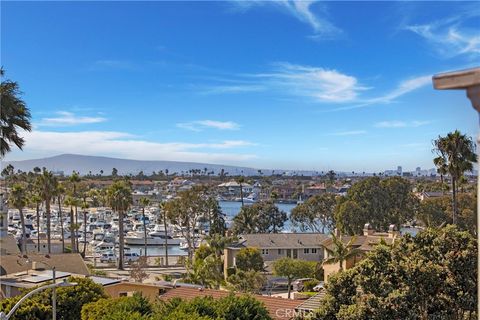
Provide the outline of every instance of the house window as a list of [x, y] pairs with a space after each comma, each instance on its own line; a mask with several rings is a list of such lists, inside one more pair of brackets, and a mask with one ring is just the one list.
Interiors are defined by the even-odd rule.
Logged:
[[278, 249], [278, 255], [283, 255], [283, 250], [282, 249]]
[[119, 297], [127, 296], [128, 293], [126, 292], [119, 292]]
[[316, 254], [317, 253], [317, 249], [316, 248], [312, 248], [311, 251], [312, 254]]
[[309, 254], [309, 249], [307, 248], [304, 249], [304, 254]]
[[268, 249], [262, 249], [262, 254], [264, 255], [268, 255], [269, 254]]

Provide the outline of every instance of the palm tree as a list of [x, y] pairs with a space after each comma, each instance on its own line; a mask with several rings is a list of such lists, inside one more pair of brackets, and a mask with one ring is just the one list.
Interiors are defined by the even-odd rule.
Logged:
[[332, 233], [332, 240], [333, 248], [331, 249], [325, 247], [328, 253], [328, 258], [324, 260], [323, 264], [332, 264], [339, 263], [340, 267], [339, 270], [343, 272], [343, 262], [362, 253], [358, 248], [353, 247], [356, 240], [356, 236], [351, 237], [351, 238], [346, 244], [342, 241], [342, 237], [340, 236], [337, 237], [336, 235]]
[[9, 204], [10, 204], [19, 211], [22, 229], [22, 233], [21, 248], [23, 254], [26, 254], [26, 232], [25, 221], [23, 213], [23, 209], [27, 204], [27, 197], [25, 189], [21, 184], [13, 184], [8, 200]]
[[160, 211], [163, 217], [163, 219], [165, 239], [164, 245], [165, 249], [165, 266], [168, 267], [168, 245], [167, 226], [167, 214], [166, 209], [165, 202], [161, 202], [159, 206]]
[[241, 204], [242, 208], [244, 206], [243, 191], [243, 183], [245, 183], [245, 178], [243, 176], [239, 176], [241, 177], [238, 177], [237, 182], [238, 183], [240, 187], [240, 192]]
[[66, 189], [63, 185], [59, 183], [56, 190], [58, 206], [58, 218], [60, 223], [61, 231], [62, 251], [63, 252], [65, 252], [65, 248], [64, 231], [63, 221], [62, 206], [62, 197], [65, 193]]
[[109, 204], [112, 209], [118, 213], [119, 233], [119, 246], [118, 269], [123, 271], [124, 249], [124, 214], [128, 209], [132, 203], [131, 185], [128, 181], [120, 180], [115, 182], [108, 188], [107, 193]]
[[76, 252], [76, 247], [74, 233], [75, 226], [74, 221], [74, 217], [73, 208], [76, 204], [76, 199], [71, 196], [67, 196], [64, 201], [64, 204], [70, 207], [70, 232], [71, 248], [72, 252]]
[[[74, 171], [73, 171], [71, 176], [70, 176], [68, 180], [72, 185], [72, 195], [75, 199], [77, 196], [77, 184], [80, 183], [81, 179], [78, 172]], [[75, 225], [78, 225], [78, 211], [79, 201], [76, 201], [75, 206], [74, 204], [75, 212]], [[77, 229], [75, 229], [75, 234], [73, 235], [71, 236], [75, 236], [77, 239]], [[77, 243], [77, 247], [76, 249], [78, 253], [78, 241]]]
[[36, 212], [36, 216], [37, 236], [37, 252], [40, 252], [40, 215], [39, 210], [41, 202], [42, 204], [42, 199], [38, 194], [36, 191], [31, 195], [30, 202], [31, 204], [35, 205]]
[[452, 219], [454, 225], [456, 223], [457, 207], [457, 201], [456, 196], [458, 191], [457, 181], [463, 176], [464, 172], [473, 170], [473, 162], [477, 162], [477, 157], [475, 153], [475, 145], [472, 138], [467, 136], [456, 130], [454, 132], [448, 133], [446, 137], [439, 136], [438, 139], [433, 142], [434, 146], [433, 152], [434, 152], [438, 155], [434, 160], [435, 165], [439, 164], [442, 169], [446, 169], [451, 178], [452, 198], [452, 206], [453, 208]]
[[441, 174], [440, 175], [442, 189], [442, 193], [444, 193], [444, 187], [443, 189], [444, 183], [444, 176], [448, 173], [447, 168], [447, 166], [444, 158], [442, 157], [435, 157], [433, 161], [435, 166], [437, 167], [437, 173]]
[[147, 231], [146, 227], [145, 208], [146, 206], [150, 205], [150, 201], [148, 198], [144, 197], [143, 197], [139, 199], [139, 203], [142, 208], [142, 214], [144, 233], [144, 244], [145, 256], [147, 256]]
[[[20, 97], [21, 92], [17, 83], [9, 80], [2, 80], [0, 86], [0, 122], [1, 126], [0, 135], [0, 158], [3, 158], [11, 149], [12, 144], [22, 149], [25, 141], [23, 137], [20, 136], [18, 130], [31, 131], [32, 127], [30, 121], [31, 117], [30, 112], [25, 103]], [[3, 68], [0, 68], [0, 77], [4, 77], [4, 72]]]
[[48, 253], [51, 254], [51, 225], [50, 206], [51, 200], [55, 197], [57, 189], [58, 182], [57, 180], [51, 171], [46, 170], [44, 167], [41, 174], [37, 176], [37, 181], [36, 181], [39, 192], [39, 194], [45, 203], [45, 207], [47, 220], [47, 241]]
[[89, 205], [86, 200], [86, 193], [83, 198], [83, 202], [81, 207], [83, 214], [83, 223], [84, 239], [83, 244], [82, 257], [85, 258], [86, 252], [86, 245], [87, 227], [87, 213], [89, 206]]

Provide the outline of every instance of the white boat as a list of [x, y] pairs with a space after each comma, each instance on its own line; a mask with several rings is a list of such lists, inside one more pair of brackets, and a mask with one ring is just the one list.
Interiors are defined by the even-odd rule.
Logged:
[[96, 245], [94, 249], [96, 251], [94, 252], [99, 252], [112, 251], [115, 249], [115, 245], [112, 243], [100, 242], [100, 243]]
[[[188, 250], [188, 245], [187, 241], [182, 241], [179, 248], [182, 250]], [[196, 248], [200, 247], [201, 243], [202, 245], [202, 240], [198, 239], [194, 241], [194, 247]]]
[[[125, 238], [125, 243], [129, 245], [144, 245], [145, 243], [143, 232], [141, 233], [134, 233], [136, 234], [129, 233]], [[165, 245], [165, 235], [159, 233], [154, 235], [147, 235], [147, 245], [156, 245], [158, 246]], [[175, 238], [167, 234], [167, 245], [180, 245], [183, 239], [179, 238]]]

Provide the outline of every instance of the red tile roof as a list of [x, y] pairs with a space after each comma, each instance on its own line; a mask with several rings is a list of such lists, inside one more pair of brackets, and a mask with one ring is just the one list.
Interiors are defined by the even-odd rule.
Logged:
[[[293, 318], [295, 315], [295, 308], [304, 301], [257, 295], [251, 295], [264, 304], [270, 315], [273, 319], [280, 320], [285, 320]], [[229, 291], [216, 290], [185, 287], [177, 287], [166, 290], [168, 291], [159, 297], [163, 300], [168, 300], [173, 298], [192, 299], [197, 297], [210, 296], [216, 299], [225, 297], [229, 295]], [[236, 295], [241, 295], [237, 293]]]

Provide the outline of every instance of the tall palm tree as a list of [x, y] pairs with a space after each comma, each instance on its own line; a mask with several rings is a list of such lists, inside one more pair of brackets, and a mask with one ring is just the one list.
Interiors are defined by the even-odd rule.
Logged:
[[41, 203], [43, 202], [41, 197], [38, 194], [37, 190], [35, 190], [32, 194], [30, 198], [30, 203], [34, 205], [36, 210], [36, 214], [37, 238], [37, 252], [40, 252], [40, 215], [39, 211]]
[[[11, 146], [15, 145], [21, 150], [25, 142], [24, 138], [20, 136], [19, 130], [30, 131], [32, 127], [30, 122], [31, 116], [30, 112], [25, 103], [20, 97], [21, 93], [18, 84], [10, 80], [2, 80], [0, 86], [0, 124], [1, 128], [0, 133], [0, 158], [3, 158], [7, 153], [11, 151]], [[0, 70], [0, 77], [4, 77], [4, 71], [2, 67]]]
[[46, 170], [44, 167], [42, 173], [38, 175], [36, 180], [38, 191], [39, 189], [39, 194], [45, 203], [45, 212], [47, 220], [47, 241], [48, 253], [51, 253], [51, 225], [50, 206], [52, 199], [56, 196], [58, 182], [56, 178], [51, 171]]
[[442, 168], [446, 169], [451, 178], [452, 198], [452, 206], [453, 208], [452, 219], [454, 225], [456, 223], [457, 209], [457, 200], [456, 198], [458, 190], [457, 181], [463, 176], [464, 172], [473, 170], [473, 162], [477, 162], [477, 157], [475, 153], [475, 145], [472, 138], [460, 133], [460, 131], [456, 130], [454, 132], [450, 132], [444, 137], [439, 136], [438, 139], [433, 142], [434, 147], [433, 151], [438, 155], [434, 160], [435, 165], [440, 164]]
[[167, 216], [166, 205], [165, 207], [166, 202], [161, 202], [159, 206], [160, 212], [162, 215], [164, 227], [164, 233], [165, 237], [164, 241], [165, 255], [165, 266], [168, 267], [168, 250], [167, 223]]
[[[72, 185], [72, 195], [74, 198], [78, 198], [77, 191], [77, 187], [81, 180], [79, 173], [75, 171], [73, 171], [68, 180]], [[78, 225], [78, 208], [79, 204], [81, 205], [79, 201], [76, 201], [75, 206], [74, 204], [75, 212], [75, 225]], [[77, 229], [74, 229], [76, 233], [71, 235], [74, 236], [77, 238]], [[76, 249], [78, 253], [78, 243], [77, 241], [77, 245]]]
[[144, 244], [145, 256], [147, 256], [147, 231], [146, 226], [145, 207], [146, 207], [150, 205], [150, 201], [148, 198], [144, 197], [143, 197], [139, 199], [139, 203], [142, 208], [142, 214], [144, 233]]
[[132, 203], [132, 194], [131, 186], [129, 182], [125, 180], [119, 180], [110, 185], [107, 191], [107, 195], [109, 204], [112, 209], [118, 213], [119, 235], [119, 246], [118, 269], [123, 271], [124, 249], [124, 214], [128, 209]]
[[361, 251], [357, 248], [353, 247], [356, 240], [356, 236], [354, 236], [346, 243], [343, 242], [341, 236], [337, 236], [332, 233], [332, 240], [333, 248], [331, 249], [325, 247], [328, 253], [329, 257], [323, 261], [324, 264], [330, 264], [339, 263], [340, 267], [339, 270], [342, 271], [343, 269], [343, 263], [350, 258], [361, 254]]
[[20, 184], [14, 184], [11, 189], [10, 194], [8, 200], [9, 204], [16, 208], [19, 212], [21, 222], [22, 232], [21, 248], [23, 254], [26, 254], [26, 232], [25, 221], [23, 212], [23, 208], [27, 205], [27, 196], [25, 188]]
[[440, 174], [441, 184], [442, 189], [442, 193], [444, 193], [444, 187], [443, 189], [444, 183], [444, 177], [447, 173], [448, 175], [448, 170], [447, 165], [444, 158], [442, 157], [435, 157], [433, 161], [435, 166], [437, 167], [437, 173]]
[[65, 252], [65, 248], [64, 229], [63, 222], [62, 203], [62, 198], [66, 191], [65, 187], [60, 183], [59, 183], [56, 191], [58, 206], [58, 219], [60, 224], [61, 232], [62, 252]]
[[240, 190], [241, 205], [242, 207], [244, 206], [243, 191], [243, 183], [245, 183], [245, 178], [242, 176], [241, 176], [237, 178], [237, 183], [239, 184]]
[[76, 246], [74, 234], [75, 225], [74, 220], [74, 213], [73, 208], [76, 204], [76, 199], [71, 196], [67, 196], [64, 201], [64, 204], [70, 207], [70, 218], [69, 216], [70, 224], [70, 230], [71, 250], [72, 252], [76, 252]]
[[89, 205], [86, 200], [86, 193], [83, 198], [83, 202], [81, 207], [83, 214], [83, 225], [84, 239], [82, 253], [82, 257], [85, 258], [86, 252], [86, 245], [87, 227], [87, 213], [89, 206]]

